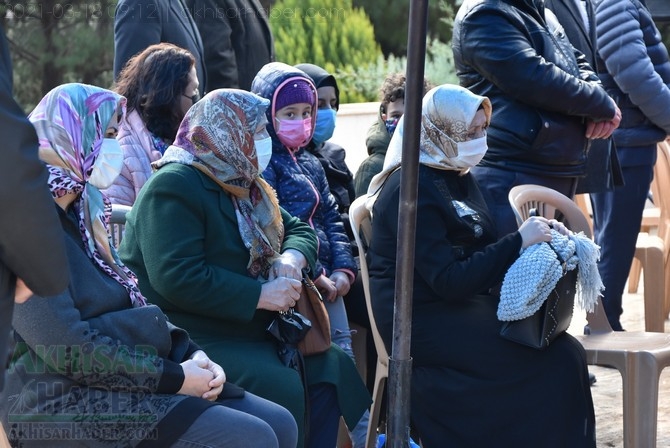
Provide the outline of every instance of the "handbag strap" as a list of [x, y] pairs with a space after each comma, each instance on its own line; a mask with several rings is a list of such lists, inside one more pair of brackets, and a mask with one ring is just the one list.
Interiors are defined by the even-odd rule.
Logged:
[[302, 269], [302, 283], [305, 288], [310, 292], [316, 296], [323, 303], [323, 298], [320, 293], [318, 289], [311, 278], [310, 278], [306, 269]]

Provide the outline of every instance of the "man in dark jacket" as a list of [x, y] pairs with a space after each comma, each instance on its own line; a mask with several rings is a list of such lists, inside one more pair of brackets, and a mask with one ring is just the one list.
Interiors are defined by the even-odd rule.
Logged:
[[130, 58], [151, 45], [163, 42], [171, 43], [187, 50], [193, 55], [196, 60], [195, 66], [199, 84], [199, 90], [201, 96], [210, 89], [207, 83], [203, 46], [200, 34], [192, 17], [183, 0], [119, 0], [116, 8], [114, 22], [114, 75], [115, 79]]
[[221, 88], [237, 88], [249, 91], [253, 79], [262, 66], [274, 60], [274, 44], [266, 13], [258, 0], [185, 0], [188, 6], [202, 37], [204, 48], [204, 58], [207, 74], [207, 91]]
[[[12, 72], [10, 55], [4, 29], [0, 28], [0, 133], [3, 143], [0, 149], [2, 160], [0, 164], [0, 207], [3, 211], [0, 220], [0, 391], [3, 387], [6, 353], [16, 292], [18, 302], [25, 300], [31, 296], [31, 291], [41, 296], [50, 296], [62, 292], [69, 283], [69, 273], [64, 241], [55, 205], [47, 187], [47, 171], [38, 158], [38, 142], [34, 128], [13, 98], [12, 93]], [[21, 279], [20, 288], [16, 290], [17, 278]]]
[[507, 198], [509, 190], [515, 185], [531, 183], [547, 186], [569, 196], [574, 194], [578, 178], [585, 174], [588, 138], [607, 138], [619, 124], [620, 112], [580, 53], [570, 44], [552, 12], [545, 9], [541, 0], [465, 0], [458, 12], [454, 24], [453, 42], [454, 60], [461, 85], [480, 95], [488, 97], [492, 101], [493, 114], [487, 137], [488, 151], [480, 164], [472, 170], [482, 189], [500, 235], [516, 231], [517, 224]]
[[596, 25], [599, 77], [610, 95], [616, 99], [622, 113], [621, 125], [613, 134], [617, 152], [622, 168], [625, 185], [610, 192], [591, 194], [595, 224], [594, 232], [596, 241], [601, 247], [599, 270], [606, 289], [603, 294], [603, 303], [609, 322], [614, 330], [621, 330], [622, 296], [634, 254], [644, 208], [653, 175], [653, 169], [657, 153], [657, 143], [665, 139], [670, 133], [670, 62], [667, 50], [662, 41], [649, 11], [640, 0], [597, 0], [596, 5]]
[[[545, 7], [551, 10], [556, 16], [571, 43], [575, 48], [583, 53], [588, 63], [596, 72], [596, 55], [595, 12], [591, 0], [545, 0]], [[624, 185], [618, 158], [610, 137], [606, 139], [590, 139], [587, 157], [586, 175], [578, 180], [576, 193], [592, 193], [612, 190], [616, 186]], [[594, 373], [589, 372], [590, 383], [594, 384], [596, 380]], [[594, 226], [598, 225], [594, 221]]]
[[[584, 55], [588, 63], [596, 73], [598, 72], [596, 64], [596, 48], [595, 11], [591, 0], [545, 0], [545, 7], [553, 12], [559, 21], [572, 45]], [[614, 187], [624, 185], [618, 157], [611, 138], [590, 140], [587, 158], [586, 175], [579, 179], [576, 193], [592, 193], [612, 190]]]

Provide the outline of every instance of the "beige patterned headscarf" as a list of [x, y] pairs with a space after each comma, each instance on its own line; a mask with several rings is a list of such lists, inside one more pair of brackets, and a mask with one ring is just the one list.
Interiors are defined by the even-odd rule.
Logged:
[[266, 123], [265, 111], [270, 104], [268, 100], [246, 91], [234, 89], [219, 89], [211, 92], [191, 107], [181, 123], [174, 144], [167, 149], [163, 157], [152, 164], [156, 170], [169, 163], [180, 163], [193, 166], [207, 175], [229, 194], [235, 206], [240, 234], [251, 255], [247, 269], [252, 277], [267, 276], [268, 269], [281, 247], [284, 234], [284, 229], [275, 192], [259, 175], [258, 164], [254, 141], [254, 134], [259, 126]]
[[[420, 146], [419, 163], [425, 165], [444, 170], [463, 170], [452, 163], [452, 159], [458, 155], [458, 142], [468, 141], [467, 132], [480, 106], [485, 112], [488, 125], [491, 115], [491, 104], [488, 98], [474, 94], [467, 89], [456, 85], [446, 84], [436, 87], [427, 92], [422, 101], [422, 112], [420, 134]], [[391, 140], [386, 154], [382, 171], [373, 178], [368, 189], [368, 199], [366, 203], [367, 208], [371, 210], [379, 191], [390, 174], [401, 166], [402, 147], [404, 128], [404, 115], [400, 120]]]

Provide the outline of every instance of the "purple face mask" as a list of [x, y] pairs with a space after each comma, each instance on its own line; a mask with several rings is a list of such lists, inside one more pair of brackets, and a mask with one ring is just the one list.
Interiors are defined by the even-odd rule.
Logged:
[[278, 127], [276, 132], [278, 137], [282, 144], [291, 149], [294, 149], [305, 146], [310, 140], [312, 135], [312, 117], [301, 120], [281, 120], [277, 119]]

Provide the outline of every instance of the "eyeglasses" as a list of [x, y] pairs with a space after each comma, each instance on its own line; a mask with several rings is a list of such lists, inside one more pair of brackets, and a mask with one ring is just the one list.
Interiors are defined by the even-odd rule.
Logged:
[[199, 92], [194, 93], [196, 94], [190, 96], [183, 94], [181, 95], [183, 96], [190, 99], [192, 102], [193, 105], [201, 99]]

